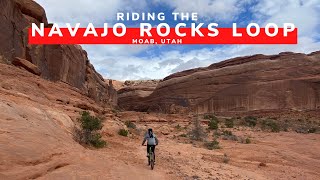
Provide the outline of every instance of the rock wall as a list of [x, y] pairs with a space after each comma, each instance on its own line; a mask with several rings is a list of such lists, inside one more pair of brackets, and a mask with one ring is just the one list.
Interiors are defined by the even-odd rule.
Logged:
[[[183, 113], [192, 112], [196, 113], [227, 112], [243, 112], [267, 110], [296, 110], [303, 111], [320, 109], [320, 51], [309, 54], [289, 53], [282, 53], [270, 56], [258, 55], [236, 58], [217, 63], [205, 68], [199, 68], [177, 73], [169, 76], [162, 81], [150, 95], [144, 97], [138, 101], [131, 101], [132, 105], [126, 107], [135, 107], [135, 110], [146, 111], [159, 111], [169, 113], [175, 113], [179, 112]], [[120, 96], [123, 91], [118, 91]], [[123, 100], [119, 101], [120, 106]]]
[[[125, 109], [135, 110], [139, 111], [141, 108], [139, 102], [140, 102], [144, 101], [144, 98], [148, 97], [154, 91], [157, 86], [159, 82], [159, 80], [140, 80], [138, 81], [125, 81], [122, 86], [124, 87], [119, 90], [118, 91], [118, 103], [120, 108]], [[136, 102], [138, 103], [133, 103]]]
[[0, 55], [2, 60], [0, 62], [11, 64], [17, 57], [28, 61], [36, 66], [40, 71], [41, 77], [42, 77], [51, 81], [62, 81], [81, 90], [85, 94], [98, 102], [116, 105], [116, 92], [109, 84], [105, 83], [101, 75], [96, 72], [88, 59], [86, 51], [82, 49], [80, 45], [28, 45], [28, 29], [31, 25], [31, 23], [43, 23], [47, 26], [49, 26], [44, 9], [38, 4], [32, 0], [1, 0], [0, 3]]

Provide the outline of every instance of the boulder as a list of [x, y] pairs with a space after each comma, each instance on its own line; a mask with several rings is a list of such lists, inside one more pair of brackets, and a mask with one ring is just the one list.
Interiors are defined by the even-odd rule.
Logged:
[[37, 66], [36, 66], [30, 62], [24, 59], [23, 59], [16, 57], [15, 60], [12, 61], [12, 64], [16, 66], [22, 67], [28, 71], [34, 74], [39, 76], [40, 74], [41, 76], [41, 73]]
[[38, 21], [46, 24], [45, 25], [49, 24], [48, 23], [47, 18], [45, 12], [45, 10], [37, 3], [33, 0], [14, 0], [14, 1], [18, 6], [22, 13], [28, 16], [32, 17]]

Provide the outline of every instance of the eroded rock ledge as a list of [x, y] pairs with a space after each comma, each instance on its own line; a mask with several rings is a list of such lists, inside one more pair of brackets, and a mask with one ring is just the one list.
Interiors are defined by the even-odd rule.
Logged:
[[[320, 51], [307, 54], [286, 52], [271, 56], [263, 55], [257, 55], [235, 58], [213, 64], [205, 68], [201, 68], [193, 69], [173, 74], [167, 77], [157, 85], [154, 90], [150, 89], [142, 96], [134, 90], [138, 89], [134, 86], [131, 91], [126, 88], [118, 91], [120, 97], [119, 102], [119, 106], [129, 110], [150, 111], [154, 111], [170, 113], [183, 113], [194, 112], [192, 113], [231, 112], [270, 111], [288, 110], [301, 111], [318, 110], [320, 106]], [[143, 90], [147, 87], [140, 87], [139, 90]]]

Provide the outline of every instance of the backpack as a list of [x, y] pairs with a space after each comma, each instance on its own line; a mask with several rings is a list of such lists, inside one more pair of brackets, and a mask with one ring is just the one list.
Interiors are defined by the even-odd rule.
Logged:
[[155, 135], [152, 133], [149, 134], [148, 132], [148, 145], [156, 145], [156, 142]]

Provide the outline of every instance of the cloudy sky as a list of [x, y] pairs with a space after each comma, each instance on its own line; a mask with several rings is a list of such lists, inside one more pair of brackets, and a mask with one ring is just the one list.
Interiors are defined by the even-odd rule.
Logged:
[[[238, 56], [257, 54], [274, 54], [284, 51], [288, 51], [309, 53], [313, 51], [320, 50], [320, 0], [191, 0], [99, 0], [35, 0], [46, 9], [49, 22], [53, 22], [61, 24], [68, 23], [81, 23], [84, 28], [91, 22], [97, 27], [102, 27], [103, 23], [116, 23], [116, 13], [121, 12], [156, 12], [165, 12], [168, 18], [172, 12], [197, 12], [199, 17], [198, 21], [207, 23], [214, 22], [219, 23], [219, 27], [232, 27], [232, 23], [236, 22], [240, 26], [244, 27], [251, 22], [257, 22], [262, 26], [269, 22], [277, 23], [280, 27], [283, 23], [292, 22], [299, 28], [299, 41], [298, 45], [165, 45], [161, 46], [141, 45], [83, 45], [84, 49], [88, 52], [89, 58], [99, 73], [100, 73], [106, 78], [121, 80], [154, 79], [161, 79], [173, 73], [192, 68], [203, 67], [219, 61]], [[135, 26], [141, 22], [126, 22], [126, 25]], [[167, 18], [168, 24], [174, 25], [171, 20]], [[153, 22], [154, 26], [158, 22]]]

